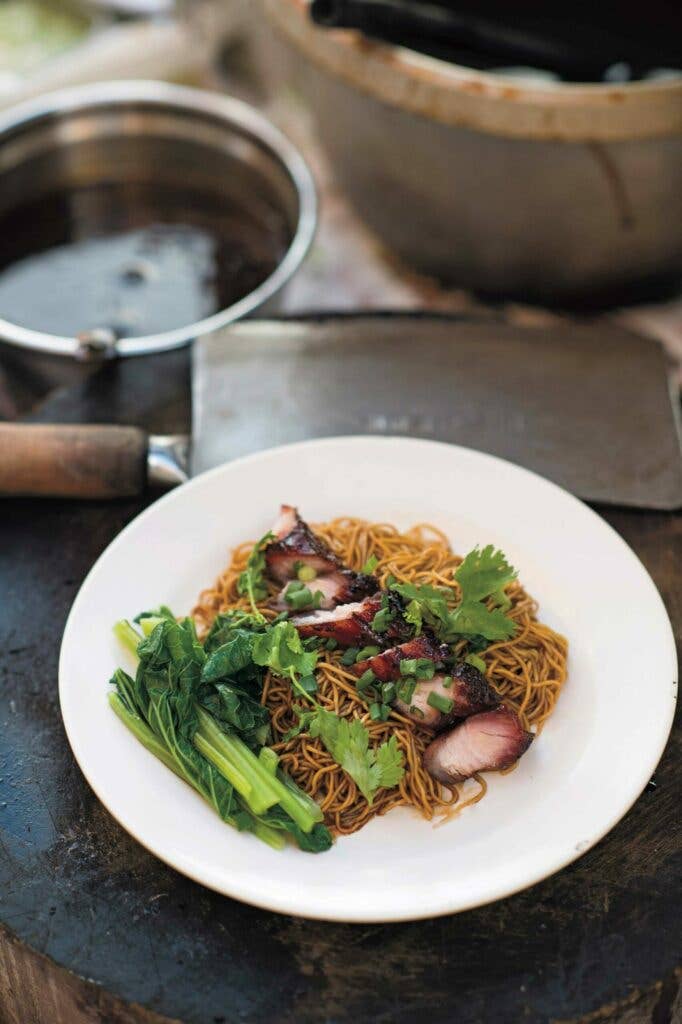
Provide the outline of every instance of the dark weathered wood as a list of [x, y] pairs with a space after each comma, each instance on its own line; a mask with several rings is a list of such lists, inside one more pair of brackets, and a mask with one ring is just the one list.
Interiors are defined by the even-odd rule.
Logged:
[[[596, 848], [559, 874], [510, 899], [460, 915], [409, 924], [367, 927], [306, 922], [257, 910], [209, 892], [161, 864], [124, 833], [90, 791], [73, 760], [61, 726], [57, 693], [57, 656], [66, 615], [82, 579], [99, 553], [148, 499], [110, 502], [7, 500], [0, 505], [0, 922], [0, 1022], [55, 1024], [57, 1011], [71, 1024], [150, 1020], [140, 1008], [191, 1024], [365, 1022], [408, 1024], [422, 1018], [437, 1024], [478, 1024], [590, 1020], [627, 1024], [673, 1024], [679, 988], [674, 972], [680, 952], [680, 841], [678, 832], [681, 729], [677, 728], [654, 778], [629, 814]], [[101, 368], [69, 394], [57, 393], [40, 411], [45, 418], [94, 419], [137, 423], [154, 432], [188, 429], [186, 354]], [[674, 623], [678, 644], [682, 638], [682, 519], [676, 515], [612, 509], [602, 513], [638, 552], [661, 590]]]
[[97, 499], [132, 496], [141, 493], [146, 484], [147, 436], [139, 428], [108, 425], [53, 425], [0, 423], [0, 496], [37, 496]]
[[46, 956], [37, 953], [22, 943], [0, 925], [0, 1018], [4, 1024], [24, 1024], [44, 1021], [53, 1024], [179, 1024], [166, 1017], [162, 1017], [138, 1005], [125, 1003], [90, 981], [86, 981], [58, 966]]

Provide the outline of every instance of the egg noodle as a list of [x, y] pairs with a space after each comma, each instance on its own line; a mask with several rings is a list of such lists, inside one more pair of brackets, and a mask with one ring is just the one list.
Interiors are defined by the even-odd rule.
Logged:
[[[322, 647], [316, 669], [318, 703], [338, 716], [361, 719], [369, 732], [372, 747], [394, 736], [405, 756], [405, 773], [398, 787], [378, 790], [370, 806], [346, 771], [336, 764], [321, 742], [303, 733], [285, 742], [283, 738], [298, 722], [293, 705], [301, 706], [301, 697], [293, 692], [289, 681], [267, 674], [261, 701], [270, 711], [274, 750], [280, 755], [282, 767], [321, 805], [328, 827], [337, 835], [354, 833], [375, 815], [382, 815], [395, 806], [412, 806], [426, 819], [454, 814], [485, 796], [486, 782], [482, 776], [474, 775], [475, 783], [444, 788], [422, 767], [422, 755], [434, 735], [394, 710], [386, 722], [372, 721], [367, 706], [356, 689], [356, 677], [341, 664], [342, 650], [328, 651]], [[492, 644], [478, 656], [486, 663], [486, 678], [506, 704], [518, 714], [525, 728], [537, 733], [552, 712], [567, 675], [568, 641], [537, 620], [538, 605], [516, 580], [505, 588], [512, 605], [505, 614], [518, 624], [513, 639]], [[347, 567], [359, 571], [372, 554], [378, 561], [373, 571], [383, 587], [390, 575], [403, 582], [452, 588], [452, 605], [458, 602], [458, 585], [453, 577], [462, 559], [453, 553], [445, 535], [432, 525], [418, 524], [402, 534], [392, 525], [342, 517], [328, 523], [311, 526]], [[193, 612], [200, 635], [208, 629], [217, 614], [231, 609], [249, 609], [248, 600], [238, 594], [237, 581], [253, 548], [253, 541], [237, 546], [228, 565], [213, 586], [203, 591]], [[280, 588], [272, 582], [269, 597], [258, 607], [269, 620], [277, 614], [267, 604]], [[456, 649], [466, 654], [464, 641]]]

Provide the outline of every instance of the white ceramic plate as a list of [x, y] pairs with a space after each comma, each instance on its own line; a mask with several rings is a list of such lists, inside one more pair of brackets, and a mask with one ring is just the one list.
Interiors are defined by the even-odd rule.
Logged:
[[[225, 894], [272, 910], [325, 919], [371, 922], [408, 919], [458, 911], [509, 895], [553, 873], [590, 848], [624, 815], [648, 781], [664, 748], [674, 711], [676, 658], [670, 623], [656, 588], [636, 556], [610, 527], [577, 499], [540, 477], [494, 457], [449, 445], [398, 438], [341, 438], [297, 444], [260, 453], [210, 471], [159, 500], [123, 530], [94, 566], [77, 596], [66, 627], [60, 661], [60, 700], [69, 741], [87, 780], [114, 817], [149, 850], [186, 875]], [[223, 824], [195, 793], [149, 754], [127, 731], [107, 705], [107, 682], [115, 666], [126, 661], [110, 632], [114, 621], [163, 602], [183, 614], [226, 563], [231, 546], [268, 530], [282, 501], [298, 505], [305, 519], [319, 522], [345, 513], [407, 526], [426, 519], [443, 528], [459, 553], [490, 541], [504, 550], [540, 604], [542, 618], [570, 639], [569, 679], [551, 720], [513, 774], [490, 776], [488, 796], [453, 821], [436, 828], [402, 808], [376, 820], [323, 855], [308, 855], [291, 847], [279, 853]]]

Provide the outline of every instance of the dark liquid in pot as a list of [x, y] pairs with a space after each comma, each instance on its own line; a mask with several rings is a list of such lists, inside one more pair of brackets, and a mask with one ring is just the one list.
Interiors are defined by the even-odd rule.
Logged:
[[257, 287], [276, 269], [291, 239], [283, 216], [261, 204], [257, 211], [245, 210], [222, 199], [213, 201], [180, 190], [136, 184], [91, 187], [47, 195], [0, 218], [0, 317], [14, 324], [51, 334], [73, 336], [98, 328], [110, 329], [119, 337], [132, 337], [159, 333], [188, 325], [228, 307]]

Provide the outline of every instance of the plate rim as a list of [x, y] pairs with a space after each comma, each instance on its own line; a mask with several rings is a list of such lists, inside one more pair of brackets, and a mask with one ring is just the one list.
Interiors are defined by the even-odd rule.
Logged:
[[[87, 783], [108, 812], [131, 837], [164, 864], [195, 882], [219, 894], [262, 909], [305, 919], [360, 924], [416, 921], [467, 911], [513, 896], [547, 879], [583, 856], [605, 837], [629, 812], [644, 790], [664, 752], [671, 732], [676, 706], [678, 663], [674, 632], [665, 604], [651, 575], [635, 551], [613, 527], [587, 504], [565, 489], [542, 475], [501, 457], [469, 447], [441, 441], [395, 434], [385, 435], [358, 434], [309, 439], [259, 450], [222, 463], [199, 474], [153, 501], [120, 530], [99, 555], [82, 581], [69, 611], [63, 631], [58, 664], [58, 691], [61, 717], [72, 754]], [[518, 884], [501, 883], [492, 886], [484, 896], [462, 901], [458, 896], [452, 903], [442, 900], [439, 909], [382, 911], [335, 911], [328, 913], [315, 908], [316, 898], [308, 899], [283, 895], [259, 898], [258, 893], [239, 891], [239, 884], [229, 890], [212, 879], [210, 874], [185, 863], [180, 868], [176, 858], [141, 837], [135, 828], [112, 810], [79, 758], [73, 727], [64, 713], [65, 673], [67, 642], [87, 585], [104, 558], [125, 541], [127, 534], [158, 509], [174, 501], [178, 495], [201, 485], [208, 479], [219, 476], [245, 463], [255, 462], [280, 452], [312, 447], [332, 447], [339, 444], [363, 445], [369, 442], [380, 445], [407, 444], [416, 447], [433, 447], [473, 455], [490, 463], [510, 467], [552, 489], [611, 534], [626, 557], [636, 565], [649, 586], [666, 630], [669, 648], [668, 652], [674, 676], [671, 696], [667, 699], [668, 715], [661, 723], [653, 755], [636, 774], [636, 783], [630, 783], [628, 797], [589, 838], [553, 860], [551, 865]]]

